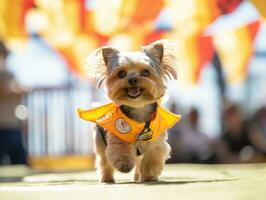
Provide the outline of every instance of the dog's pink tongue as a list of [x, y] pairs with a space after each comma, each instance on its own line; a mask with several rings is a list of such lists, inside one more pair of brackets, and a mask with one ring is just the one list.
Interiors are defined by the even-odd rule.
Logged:
[[140, 93], [140, 88], [130, 88], [129, 87], [128, 92], [129, 95], [134, 97], [139, 95]]

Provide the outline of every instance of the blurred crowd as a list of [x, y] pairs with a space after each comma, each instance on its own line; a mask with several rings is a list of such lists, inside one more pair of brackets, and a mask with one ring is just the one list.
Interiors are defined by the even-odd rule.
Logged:
[[26, 164], [26, 152], [22, 140], [21, 127], [20, 120], [16, 116], [16, 112], [18, 108], [21, 103], [23, 93], [23, 89], [18, 83], [10, 72], [6, 68], [6, 64], [5, 62], [9, 52], [5, 45], [0, 40], [0, 113], [1, 111], [0, 118], [0, 164]]
[[[204, 133], [200, 130], [199, 121], [200, 114], [197, 108], [191, 108], [187, 115], [184, 116], [182, 123], [176, 124], [173, 128], [168, 131], [168, 141], [172, 149], [171, 158], [167, 161], [170, 163], [206, 163], [210, 164], [221, 163], [238, 163], [261, 162], [266, 162], [266, 107], [259, 108], [250, 118], [246, 118], [241, 107], [237, 104], [231, 103], [231, 104], [224, 106], [221, 116], [221, 135], [217, 138], [209, 138], [206, 133]], [[176, 110], [176, 104], [172, 104], [171, 108], [174, 113]]]

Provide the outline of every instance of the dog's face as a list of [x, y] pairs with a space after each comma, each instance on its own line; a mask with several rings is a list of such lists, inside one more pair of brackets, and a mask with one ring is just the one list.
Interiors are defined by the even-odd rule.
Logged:
[[149, 57], [144, 54], [139, 52], [134, 52], [136, 53], [120, 54], [114, 62], [109, 64], [112, 69], [111, 69], [109, 74], [106, 78], [106, 83], [108, 91], [108, 95], [111, 100], [115, 103], [119, 105], [127, 105], [133, 107], [142, 107], [146, 104], [152, 103], [157, 101], [164, 95], [165, 89], [163, 78], [158, 69], [156, 71], [156, 65]]
[[[121, 53], [116, 49], [109, 47], [102, 47], [97, 50], [97, 56], [101, 51], [100, 61], [92, 62], [96, 67], [96, 73], [99, 86], [105, 80], [108, 91], [108, 96], [115, 104], [122, 105], [127, 105], [133, 107], [143, 107], [144, 105], [153, 103], [159, 100], [164, 95], [166, 86], [165, 85], [165, 80], [167, 76], [176, 78], [176, 72], [172, 62], [175, 61], [173, 54], [166, 53], [166, 42], [162, 41], [158, 41], [147, 46], [143, 47], [141, 51], [137, 52]], [[92, 59], [97, 57], [94, 56], [89, 58]]]

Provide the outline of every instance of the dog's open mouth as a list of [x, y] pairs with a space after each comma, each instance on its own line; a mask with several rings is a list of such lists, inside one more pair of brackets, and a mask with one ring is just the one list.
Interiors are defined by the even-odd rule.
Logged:
[[132, 87], [134, 88], [129, 88], [127, 89], [127, 93], [130, 98], [136, 98], [140, 96], [143, 90], [142, 89], [137, 87]]

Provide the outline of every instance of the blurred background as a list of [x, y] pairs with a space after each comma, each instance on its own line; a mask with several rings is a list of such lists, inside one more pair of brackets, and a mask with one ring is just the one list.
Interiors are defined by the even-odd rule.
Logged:
[[179, 80], [169, 82], [165, 105], [174, 112], [183, 115], [182, 121], [169, 131], [169, 141], [173, 150], [169, 163], [227, 163], [266, 162], [266, 30], [265, 25], [266, 5], [263, 0], [126, 0], [0, 0], [0, 161], [0, 165], [25, 164], [42, 169], [83, 169], [92, 168], [94, 159], [90, 124], [79, 119], [76, 112], [76, 108], [90, 108], [94, 102], [103, 103], [109, 101], [103, 89], [97, 91], [94, 87], [94, 80], [88, 78], [85, 66], [86, 58], [92, 50], [103, 45], [111, 45], [123, 51], [136, 51], [141, 46], [162, 38], [167, 39], [176, 44]]

